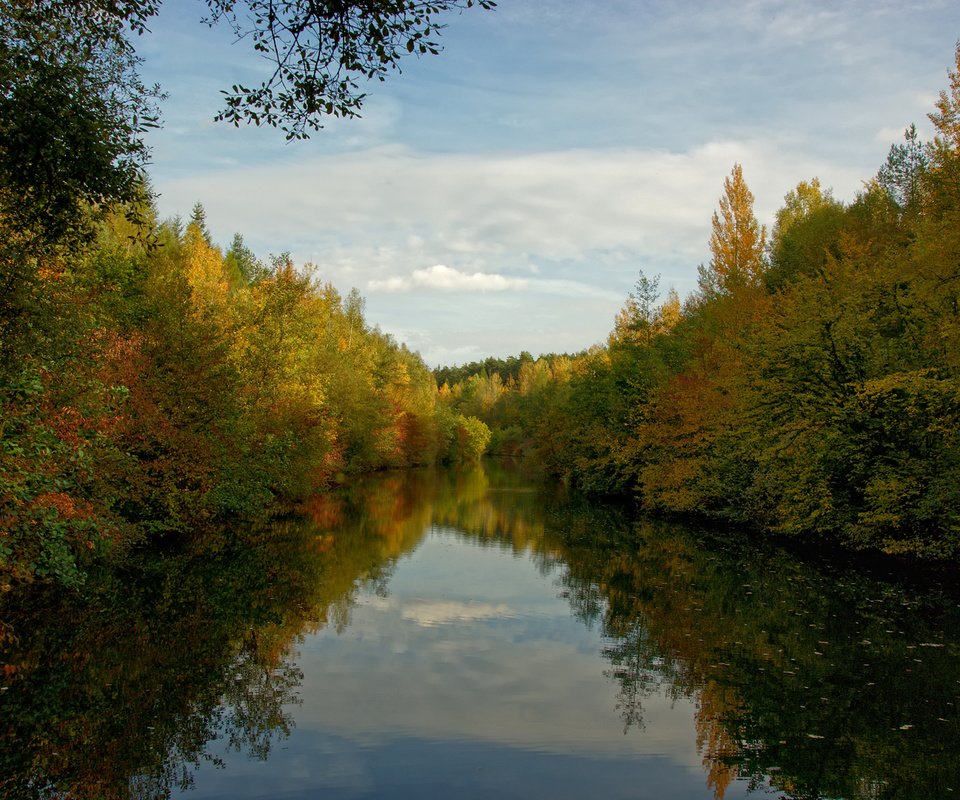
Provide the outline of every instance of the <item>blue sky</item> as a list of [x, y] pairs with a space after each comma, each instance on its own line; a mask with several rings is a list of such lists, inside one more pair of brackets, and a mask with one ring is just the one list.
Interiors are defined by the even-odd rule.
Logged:
[[448, 18], [442, 55], [404, 63], [403, 72], [371, 87], [362, 120], [334, 121], [307, 142], [287, 144], [277, 131], [213, 123], [222, 87], [254, 80], [264, 69], [246, 43], [234, 44], [228, 31], [200, 25], [205, 5], [197, 0], [167, 0], [149, 35], [138, 42], [146, 78], [168, 90], [163, 128], [152, 135], [152, 178], [162, 216], [188, 215], [196, 200], [203, 202], [214, 239], [226, 245], [237, 231], [260, 257], [286, 250], [344, 293], [356, 286], [366, 298], [367, 319], [421, 353], [430, 366], [519, 353], [574, 352], [603, 341], [640, 270], [685, 295], [695, 287], [697, 265], [707, 260], [710, 218], [734, 162], [742, 163], [759, 220], [769, 225], [787, 190], [815, 175], [841, 199], [850, 201], [912, 121], [929, 136], [926, 116], [947, 79], [960, 29], [956, 0], [833, 2], [746, 0], [742, 2], [503, 0], [493, 13], [475, 9]]

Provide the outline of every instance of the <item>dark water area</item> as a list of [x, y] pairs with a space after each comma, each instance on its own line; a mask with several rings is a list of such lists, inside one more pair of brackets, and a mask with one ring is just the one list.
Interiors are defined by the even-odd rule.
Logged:
[[521, 469], [494, 462], [474, 469], [417, 471], [376, 476], [312, 501], [304, 517], [183, 543], [174, 554], [144, 554], [119, 569], [92, 574], [82, 593], [26, 588], [0, 596], [0, 797], [97, 799], [356, 798], [942, 798], [960, 795], [960, 594], [949, 571], [919, 573], [890, 562], [880, 571], [849, 559], [810, 559], [733, 532], [709, 533], [669, 522], [631, 519], [618, 509], [589, 504], [526, 477]]

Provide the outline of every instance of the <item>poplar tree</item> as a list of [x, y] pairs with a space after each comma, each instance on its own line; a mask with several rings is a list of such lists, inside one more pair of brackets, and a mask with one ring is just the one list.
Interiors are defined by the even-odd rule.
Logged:
[[712, 219], [712, 234], [710, 240], [711, 259], [709, 264], [708, 285], [719, 291], [730, 292], [734, 287], [759, 281], [763, 268], [763, 254], [766, 238], [766, 229], [759, 224], [753, 212], [754, 197], [743, 178], [741, 165], [737, 163], [724, 183], [724, 192], [719, 201], [719, 212], [714, 212]]

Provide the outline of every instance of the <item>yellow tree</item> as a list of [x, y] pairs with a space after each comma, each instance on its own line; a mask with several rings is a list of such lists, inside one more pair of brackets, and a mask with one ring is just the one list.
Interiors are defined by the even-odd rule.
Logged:
[[754, 197], [743, 178], [741, 164], [735, 164], [731, 174], [724, 182], [724, 193], [719, 200], [719, 211], [714, 213], [712, 219], [712, 234], [710, 240], [711, 259], [707, 274], [701, 274], [702, 289], [727, 292], [738, 286], [757, 283], [763, 271], [763, 254], [766, 238], [766, 228], [760, 226], [753, 212]]

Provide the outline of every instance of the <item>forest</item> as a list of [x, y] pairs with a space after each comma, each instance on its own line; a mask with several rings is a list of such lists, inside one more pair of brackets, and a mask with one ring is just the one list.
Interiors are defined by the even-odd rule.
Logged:
[[[188, 220], [158, 220], [147, 177], [144, 132], [155, 124], [159, 90], [141, 85], [129, 37], [157, 5], [133, 2], [121, 17], [70, 15], [54, 4], [1, 7], [0, 123], [0, 587], [39, 579], [76, 587], [92, 562], [119, 559], [142, 542], [186, 537], [226, 522], [290, 507], [355, 472], [479, 458], [484, 452], [533, 455], [554, 474], [587, 492], [633, 498], [649, 511], [700, 515], [776, 533], [932, 558], [955, 558], [960, 542], [958, 441], [960, 324], [960, 59], [931, 116], [938, 135], [922, 144], [912, 128], [852, 204], [841, 204], [813, 178], [788, 194], [768, 239], [752, 212], [752, 197], [738, 165], [725, 183], [697, 293], [682, 301], [674, 292], [660, 303], [658, 280], [641, 275], [604, 345], [575, 356], [520, 357], [442, 371], [440, 385], [418, 355], [368, 323], [357, 291], [344, 294], [283, 254], [260, 261], [238, 234], [225, 250], [213, 243], [199, 202]], [[394, 57], [423, 34], [394, 28]], [[288, 132], [295, 138], [305, 132], [301, 118]]]
[[[21, 350], [4, 358], [2, 479], [4, 571], [7, 580], [35, 576], [73, 582], [85, 561], [149, 538], [183, 534], [229, 518], [257, 516], [279, 503], [289, 506], [351, 473], [479, 457], [490, 435], [484, 424], [440, 404], [432, 375], [418, 356], [364, 321], [362, 297], [354, 290], [345, 297], [281, 255], [263, 265], [237, 235], [225, 253], [210, 242], [199, 203], [189, 221], [141, 222], [139, 232], [119, 213], [100, 222], [94, 242], [57, 262], [42, 265], [29, 289], [29, 328], [19, 337], [5, 336], [4, 344]], [[147, 224], [152, 244], [135, 241]]]
[[698, 516], [807, 541], [937, 559], [955, 559], [960, 547], [960, 361], [960, 48], [955, 66], [930, 118], [937, 133], [931, 142], [921, 142], [913, 125], [852, 203], [841, 203], [815, 178], [800, 181], [785, 197], [769, 235], [753, 214], [753, 198], [738, 164], [726, 180], [712, 223], [709, 264], [699, 266], [698, 290], [683, 300], [671, 289], [662, 302], [658, 278], [642, 274], [619, 313], [605, 344], [576, 355], [490, 361], [436, 372], [442, 396], [462, 413], [476, 415], [492, 428], [491, 450], [498, 454], [531, 454], [561, 479], [591, 494], [626, 497], [652, 512]]
[[[238, 519], [255, 519], [295, 504], [355, 472], [479, 458], [490, 435], [485, 425], [440, 403], [433, 377], [420, 358], [364, 320], [363, 300], [355, 290], [345, 296], [284, 254], [260, 262], [237, 234], [225, 250], [213, 244], [200, 202], [188, 220], [158, 220], [148, 176], [148, 132], [159, 125], [163, 91], [142, 81], [136, 43], [162, 5], [154, 0], [50, 2], [0, 4], [0, 589], [37, 580], [77, 587], [93, 562], [120, 562], [134, 547], [182, 539]], [[475, 0], [446, 0], [428, 4], [286, 4], [281, 12], [252, 0], [250, 18], [225, 1], [209, 3], [209, 24], [224, 23], [264, 58], [274, 54], [283, 70], [259, 87], [233, 86], [220, 120], [278, 127], [291, 139], [304, 139], [329, 116], [355, 117], [364, 99], [359, 80], [385, 77], [407, 53], [436, 54], [437, 14], [473, 7]]]

